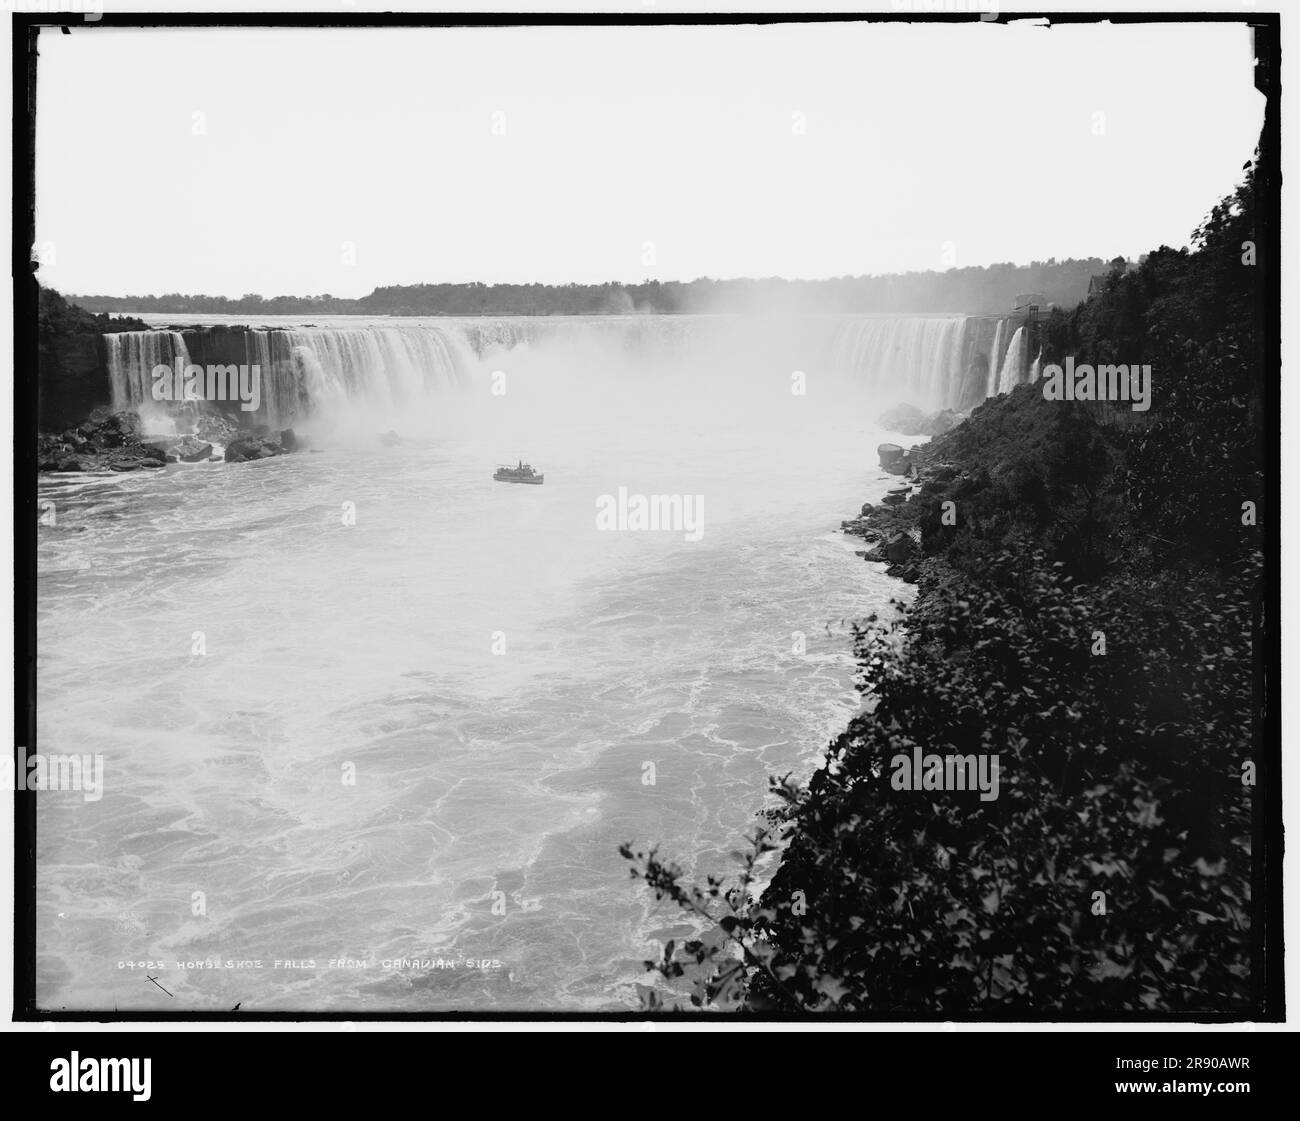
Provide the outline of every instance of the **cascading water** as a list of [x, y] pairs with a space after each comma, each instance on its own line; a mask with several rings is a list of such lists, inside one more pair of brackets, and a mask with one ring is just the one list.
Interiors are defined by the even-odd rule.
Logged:
[[261, 379], [261, 401], [260, 410], [268, 422], [276, 426], [284, 425], [295, 415], [299, 401], [296, 388], [289, 379], [276, 376], [276, 365], [274, 360], [271, 332], [263, 329], [252, 329], [246, 333], [244, 341], [244, 363], [258, 368]]
[[963, 370], [963, 364], [967, 338], [967, 320], [964, 316], [959, 323], [953, 343], [949, 350], [948, 361], [948, 368], [945, 372], [943, 391], [943, 404], [950, 404], [955, 392], [959, 392]]
[[1032, 364], [1028, 379], [1031, 384], [1039, 379], [1041, 366], [1042, 350], [1040, 349]]
[[1002, 364], [997, 384], [997, 393], [1007, 393], [1018, 384], [1023, 361], [1024, 339], [1024, 327], [1018, 327], [1012, 337]]
[[460, 381], [463, 370], [463, 355], [452, 339], [439, 328], [420, 326], [347, 329], [305, 329], [286, 332], [291, 349], [305, 361], [304, 350], [315, 358], [316, 366], [305, 363], [314, 384], [308, 384], [309, 398], [314, 406], [321, 400], [310, 396], [313, 390], [330, 400], [362, 401], [384, 407], [399, 405], [435, 391], [454, 387]]
[[114, 333], [104, 335], [114, 412], [153, 403], [153, 370], [160, 365], [173, 366], [179, 357], [183, 366], [191, 361], [183, 335], [179, 331], [151, 330]]
[[[152, 405], [152, 370], [159, 364], [173, 365], [179, 357], [182, 364], [258, 367], [261, 397], [256, 419], [277, 427], [292, 424], [320, 411], [351, 404], [393, 409], [463, 383], [470, 359], [467, 345], [444, 328], [426, 325], [382, 326], [347, 328], [242, 328], [233, 336], [228, 328], [217, 334], [201, 328], [189, 331], [189, 346], [183, 332], [168, 330], [128, 332], [106, 336], [114, 409], [139, 408]], [[182, 402], [162, 402], [161, 410], [175, 416], [188, 407]]]
[[[874, 413], [898, 400], [963, 406], [983, 393], [992, 316], [553, 317], [550, 321], [499, 326], [491, 321], [214, 324], [112, 342], [115, 384], [148, 386], [149, 364], [188, 355], [193, 364], [262, 366], [260, 409], [235, 418], [291, 426], [311, 412], [310, 443], [357, 454], [289, 455], [266, 467], [131, 473], [118, 484], [47, 478], [63, 526], [91, 525], [93, 533], [42, 527], [41, 743], [47, 751], [100, 753], [115, 761], [101, 811], [88, 814], [80, 798], [41, 799], [39, 1003], [55, 1008], [165, 1007], [224, 1010], [253, 996], [260, 1008], [418, 1012], [453, 1007], [602, 1009], [636, 1005], [645, 950], [665, 929], [615, 855], [627, 837], [659, 837], [705, 868], [751, 826], [772, 772], [810, 775], [822, 746], [860, 710], [849, 626], [825, 624], [885, 610], [896, 590], [829, 527], [864, 498], [880, 499], [889, 482], [869, 482]], [[635, 493], [708, 494], [708, 534], [702, 546], [675, 534], [595, 533], [592, 498], [626, 486]], [[222, 627], [222, 653], [185, 674], [183, 702], [158, 713], [159, 682], [174, 682], [178, 645], [209, 619]], [[489, 465], [522, 452], [547, 468], [545, 488], [502, 488], [489, 481]], [[200, 867], [223, 903], [211, 922], [196, 923], [176, 898]], [[671, 776], [652, 807], [627, 776], [627, 762], [653, 754]], [[440, 392], [497, 366], [509, 372], [510, 394]], [[115, 960], [165, 960], [167, 993], [113, 968]], [[815, 637], [807, 656], [773, 657], [773, 636], [796, 628]], [[207, 969], [204, 961], [263, 962], [290, 954], [303, 969]], [[347, 498], [365, 513], [353, 529], [332, 532], [330, 511]], [[338, 765], [364, 759], [364, 780], [338, 797]], [[792, 406], [788, 378], [794, 369], [814, 371], [808, 398]], [[483, 638], [505, 624], [512, 656], [500, 659]], [[381, 442], [387, 402], [401, 440]], [[326, 968], [333, 956], [362, 959], [365, 969]], [[481, 361], [470, 358], [469, 330], [481, 331]], [[516, 903], [489, 917], [497, 891]]]
[[864, 383], [867, 390], [883, 397], [890, 394], [928, 408], [939, 408], [951, 403], [955, 388], [959, 385], [966, 334], [966, 316], [910, 316], [906, 317], [857, 317], [840, 328], [832, 346], [832, 363], [835, 369], [850, 374]]
[[517, 346], [535, 341], [548, 324], [536, 317], [525, 321], [509, 318], [486, 319], [465, 325], [462, 330], [467, 345], [476, 356], [481, 356], [494, 349], [511, 350]]
[[996, 396], [999, 372], [998, 360], [1003, 332], [1004, 322], [1000, 319], [997, 324], [992, 348], [989, 355], [988, 374], [985, 397]]
[[[150, 406], [155, 365], [254, 366], [260, 371], [260, 408], [245, 417], [277, 428], [368, 409], [376, 421], [467, 382], [475, 367], [496, 360], [489, 355], [566, 340], [576, 347], [613, 347], [635, 362], [646, 356], [674, 362], [717, 345], [731, 328], [728, 317], [688, 316], [515, 317], [511, 318], [319, 326], [248, 327], [222, 324], [179, 331], [163, 329], [106, 336], [115, 408]], [[878, 400], [906, 401], [927, 409], [968, 408], [984, 397], [1005, 391], [1021, 374], [1028, 337], [1017, 331], [1004, 358], [1002, 347], [1006, 320], [955, 315], [861, 315], [756, 322], [747, 332], [768, 356], [774, 346], [787, 348], [792, 369], [823, 361]], [[176, 421], [195, 409], [180, 402], [160, 402], [159, 413]], [[992, 335], [986, 370], [981, 366]]]

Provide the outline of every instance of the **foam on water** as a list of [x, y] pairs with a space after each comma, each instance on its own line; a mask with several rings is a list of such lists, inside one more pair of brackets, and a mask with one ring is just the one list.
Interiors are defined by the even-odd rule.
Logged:
[[[59, 514], [39, 538], [39, 750], [104, 754], [103, 800], [53, 792], [39, 799], [38, 997], [43, 1007], [362, 1010], [596, 1008], [630, 1006], [655, 938], [681, 921], [629, 878], [619, 842], [656, 843], [693, 872], [721, 871], [764, 805], [768, 774], [810, 770], [823, 744], [856, 708], [848, 623], [898, 595], [898, 585], [858, 559], [832, 528], [885, 486], [870, 463], [878, 432], [839, 405], [803, 414], [774, 372], [775, 404], [738, 415], [731, 390], [665, 377], [661, 392], [584, 394], [582, 375], [545, 380], [557, 363], [541, 352], [516, 356], [510, 401], [469, 396], [440, 430], [404, 426], [404, 447], [338, 443], [325, 451], [235, 466], [42, 481]], [[706, 495], [706, 534], [596, 532], [594, 499], [623, 485], [633, 491]], [[521, 450], [547, 474], [542, 488], [494, 485], [490, 468]], [[500, 960], [500, 970], [382, 968], [385, 958]], [[161, 961], [170, 998], [120, 962]], [[174, 968], [204, 961], [261, 961], [261, 968]], [[329, 968], [343, 957], [369, 961], [367, 969]], [[806, 634], [806, 655], [792, 654], [793, 632]], [[274, 968], [274, 961], [315, 961], [314, 968]], [[355, 504], [356, 525], [342, 525], [344, 503]]]

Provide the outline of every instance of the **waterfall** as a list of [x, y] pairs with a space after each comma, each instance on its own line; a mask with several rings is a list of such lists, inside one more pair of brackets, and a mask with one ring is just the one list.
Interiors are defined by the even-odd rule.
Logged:
[[151, 330], [113, 333], [104, 335], [111, 390], [112, 407], [115, 412], [152, 403], [153, 371], [157, 365], [173, 366], [178, 357], [186, 365], [191, 360], [183, 336], [179, 331]]
[[959, 386], [966, 335], [966, 316], [865, 316], [855, 317], [840, 327], [831, 346], [833, 367], [859, 380], [869, 392], [880, 398], [891, 395], [929, 409], [938, 409], [952, 403], [952, 396]]
[[[767, 359], [802, 367], [810, 357], [852, 381], [878, 402], [906, 401], [927, 410], [969, 408], [980, 399], [1005, 389], [1021, 377], [1028, 337], [1017, 331], [1001, 365], [1005, 320], [952, 314], [799, 316], [738, 321], [728, 317], [692, 316], [514, 317], [324, 326], [246, 326], [222, 324], [178, 330], [160, 329], [104, 336], [115, 409], [156, 405], [160, 415], [175, 420], [198, 411], [191, 402], [152, 402], [152, 368], [163, 363], [259, 370], [259, 409], [238, 419], [284, 428], [321, 414], [363, 409], [379, 414], [395, 414], [467, 383], [471, 372], [496, 352], [554, 342], [575, 346], [616, 347], [632, 361], [656, 367], [716, 346], [733, 345], [738, 329], [748, 344]], [[233, 413], [239, 406], [231, 401], [222, 410]]]
[[476, 356], [481, 357], [492, 349], [511, 350], [517, 346], [535, 341], [547, 325], [539, 316], [528, 320], [509, 318], [492, 318], [469, 322], [462, 326], [462, 333], [468, 346]]
[[1022, 365], [1024, 345], [1024, 326], [1016, 329], [1011, 339], [997, 382], [997, 393], [1007, 393], [1018, 384]]
[[960, 322], [954, 344], [950, 351], [949, 362], [943, 399], [945, 405], [955, 406], [959, 401], [963, 386], [964, 366], [967, 343], [967, 332], [968, 321], [964, 316]]
[[1040, 349], [1032, 364], [1028, 380], [1031, 384], [1039, 379], [1041, 366], [1042, 350]]
[[985, 397], [996, 396], [999, 370], [998, 359], [1004, 324], [1004, 320], [998, 319], [993, 344], [989, 355], [988, 374], [985, 393]]
[[295, 359], [292, 384], [282, 387], [277, 379], [276, 394], [292, 400], [300, 384], [306, 389], [305, 398], [312, 406], [346, 401], [363, 402], [382, 407], [398, 406], [459, 385], [465, 369], [464, 354], [457, 342], [440, 328], [423, 326], [334, 329], [297, 329], [284, 332]]
[[[299, 422], [318, 410], [355, 403], [393, 409], [460, 385], [467, 375], [469, 356], [466, 344], [441, 327], [428, 325], [382, 326], [338, 328], [198, 328], [183, 333], [164, 329], [105, 335], [114, 409], [152, 406], [153, 367], [180, 359], [183, 364], [258, 367], [260, 379], [260, 403], [255, 418], [278, 428]], [[183, 402], [160, 402], [160, 411], [175, 415], [186, 410]]]
[[287, 379], [277, 376], [277, 367], [273, 357], [271, 332], [264, 329], [251, 329], [245, 334], [243, 362], [251, 367], [255, 365], [258, 369], [261, 379], [260, 392], [260, 412], [268, 423], [278, 427], [285, 425], [295, 414], [298, 400], [293, 383]]

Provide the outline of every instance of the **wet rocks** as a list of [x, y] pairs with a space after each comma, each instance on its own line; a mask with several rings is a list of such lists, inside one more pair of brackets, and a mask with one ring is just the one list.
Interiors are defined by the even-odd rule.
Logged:
[[882, 498], [882, 505], [889, 506], [896, 506], [905, 502], [910, 494], [911, 486], [901, 485], [890, 489]]
[[119, 471], [163, 466], [163, 455], [158, 447], [149, 444], [141, 437], [138, 415], [133, 411], [113, 413], [101, 408], [80, 425], [60, 433], [39, 433], [37, 440], [37, 466], [39, 471], [76, 472], [115, 470]]
[[237, 423], [220, 413], [206, 413], [201, 415], [196, 422], [194, 435], [199, 439], [210, 443], [224, 445], [240, 436], [243, 431]]
[[225, 463], [235, 463], [259, 460], [285, 454], [287, 450], [284, 446], [278, 434], [250, 435], [233, 440], [225, 447]]
[[[186, 435], [163, 449], [163, 456], [167, 461], [191, 463], [205, 461], [213, 456], [213, 445], [192, 435]], [[159, 447], [154, 443], [153, 447]]]
[[276, 431], [263, 426], [253, 433], [242, 435], [227, 444], [225, 450], [225, 462], [230, 463], [254, 461], [290, 453], [305, 449], [305, 442], [291, 429]]
[[861, 538], [874, 547], [856, 553], [865, 560], [886, 565], [886, 574], [909, 583], [917, 583], [930, 564], [929, 557], [944, 548], [937, 512], [945, 498], [958, 499], [971, 484], [971, 475], [949, 461], [949, 457], [960, 457], [960, 449], [954, 450], [951, 437], [933, 443], [916, 446], [907, 451], [895, 444], [882, 444], [877, 449], [883, 469], [899, 474], [903, 465], [909, 481], [893, 485], [882, 497], [878, 504], [864, 503], [857, 518], [842, 523], [843, 533]]
[[915, 540], [910, 533], [896, 533], [887, 538], [881, 549], [884, 556], [891, 563], [900, 564], [910, 560], [919, 554], [920, 550], [919, 541]]
[[[923, 513], [934, 503], [925, 493], [933, 481], [929, 467], [921, 467], [915, 481], [921, 484], [920, 492], [914, 483], [899, 483], [890, 488], [877, 504], [864, 503], [859, 517], [841, 524], [842, 531], [848, 535], [858, 537], [872, 545], [871, 549], [856, 552], [863, 560], [888, 565], [887, 574], [910, 583], [918, 582], [925, 560], [925, 551], [922, 533]], [[956, 469], [951, 469], [951, 478], [957, 478]]]
[[140, 441], [140, 423], [138, 414], [133, 411], [125, 411], [117, 413], [107, 413], [103, 411], [98, 411], [91, 417], [89, 433], [84, 424], [80, 430], [88, 442], [105, 448], [138, 445]]

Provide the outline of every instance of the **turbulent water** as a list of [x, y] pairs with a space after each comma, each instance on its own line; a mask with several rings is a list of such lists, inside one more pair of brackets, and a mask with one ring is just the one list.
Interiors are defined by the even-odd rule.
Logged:
[[[431, 352], [400, 371], [381, 353], [385, 385], [353, 386], [303, 430], [324, 450], [240, 465], [202, 464], [103, 477], [47, 476], [40, 486], [58, 516], [39, 533], [38, 749], [104, 756], [104, 797], [50, 792], [38, 801], [38, 1000], [44, 1008], [359, 1010], [614, 1008], [634, 1005], [644, 959], [687, 928], [629, 877], [619, 842], [655, 843], [697, 875], [722, 871], [767, 801], [767, 775], [809, 772], [826, 740], [856, 708], [847, 621], [884, 607], [900, 586], [854, 556], [837, 523], [881, 492], [871, 417], [907, 394], [860, 378], [760, 322], [675, 323], [666, 337], [561, 323], [461, 332], [450, 379]], [[704, 496], [703, 538], [680, 532], [600, 532], [596, 500], [619, 491]], [[322, 377], [377, 361], [339, 336], [335, 350], [311, 350]], [[493, 465], [523, 456], [546, 473], [542, 488], [494, 484]], [[925, 344], [949, 364], [951, 337]], [[374, 437], [392, 428], [403, 443], [386, 447]], [[795, 370], [806, 377], [807, 394], [790, 392]]]

